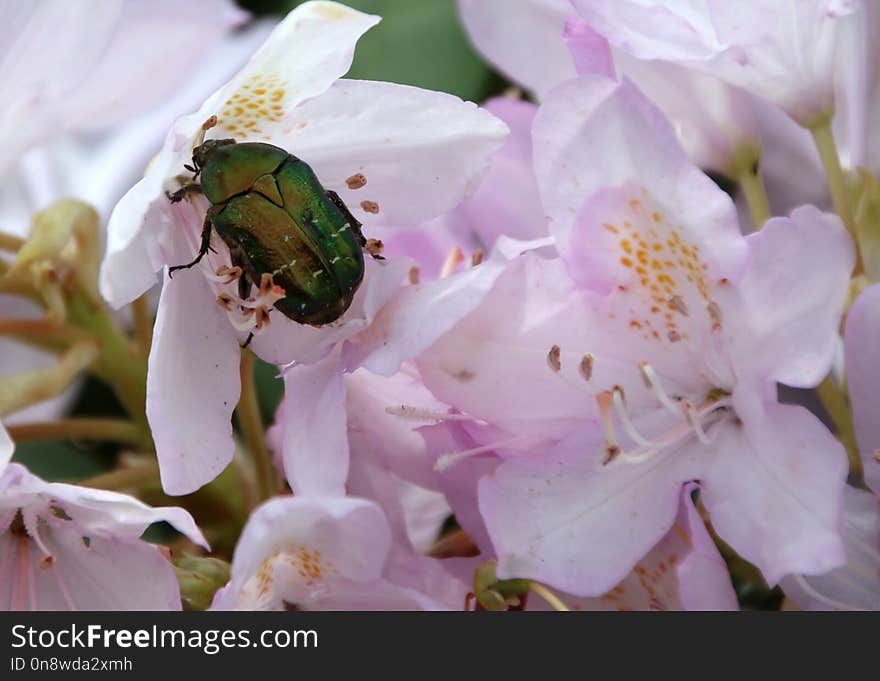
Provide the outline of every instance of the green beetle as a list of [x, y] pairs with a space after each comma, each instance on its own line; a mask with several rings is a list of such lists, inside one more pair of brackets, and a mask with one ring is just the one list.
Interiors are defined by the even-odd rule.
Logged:
[[[240, 298], [247, 298], [253, 285], [259, 286], [266, 273], [287, 294], [273, 306], [294, 322], [316, 326], [332, 323], [347, 310], [364, 276], [363, 249], [368, 247], [359, 223], [335, 192], [324, 189], [310, 166], [281, 148], [265, 143], [250, 142], [238, 143], [233, 139], [216, 139], [203, 142], [193, 149], [193, 166], [184, 166], [194, 173], [194, 180], [201, 176], [201, 184], [188, 183], [167, 197], [173, 202], [181, 201], [189, 192], [203, 193], [211, 205], [206, 214], [198, 254], [191, 263], [170, 267], [169, 273], [194, 266], [210, 249], [212, 227], [229, 247], [232, 263], [243, 271], [239, 284]], [[372, 249], [372, 257], [381, 257]]]

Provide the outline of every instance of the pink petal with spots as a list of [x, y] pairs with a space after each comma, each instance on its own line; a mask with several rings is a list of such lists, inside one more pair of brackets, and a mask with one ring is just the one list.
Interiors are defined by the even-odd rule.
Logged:
[[[553, 91], [537, 115], [534, 126], [535, 166], [544, 206], [550, 220], [550, 231], [556, 238], [562, 256], [573, 259], [582, 255], [572, 242], [578, 221], [588, 220], [593, 230], [607, 222], [620, 231], [635, 215], [643, 228], [651, 227], [657, 213], [666, 233], [676, 229], [686, 242], [701, 245], [700, 258], [716, 275], [736, 279], [744, 266], [746, 246], [740, 234], [735, 209], [731, 199], [688, 159], [668, 121], [658, 109], [629, 82], [617, 83], [600, 77], [584, 76], [562, 85]], [[628, 186], [634, 210], [619, 210], [602, 218], [585, 212], [585, 205], [600, 188]], [[638, 204], [647, 198], [651, 208], [637, 216]], [[595, 283], [600, 291], [607, 286], [607, 280], [601, 278]]]

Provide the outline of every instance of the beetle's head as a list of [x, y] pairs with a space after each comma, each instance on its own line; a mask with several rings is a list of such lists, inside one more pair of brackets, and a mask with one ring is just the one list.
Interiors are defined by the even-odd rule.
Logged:
[[210, 155], [216, 148], [237, 143], [234, 139], [211, 139], [204, 142], [193, 149], [193, 157], [192, 155], [193, 165], [197, 174], [202, 169]]

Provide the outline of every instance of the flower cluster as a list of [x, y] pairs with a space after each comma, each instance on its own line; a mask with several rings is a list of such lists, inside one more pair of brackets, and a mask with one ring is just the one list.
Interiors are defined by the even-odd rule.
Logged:
[[[880, 283], [880, 48], [870, 39], [880, 11], [870, 0], [656, 2], [643, 0], [458, 0], [460, 19], [475, 47], [515, 88], [481, 105], [413, 86], [346, 78], [360, 37], [380, 20], [335, 2], [305, 1], [279, 22], [222, 36], [246, 18], [229, 3], [212, 0], [197, 21], [204, 43], [218, 42], [212, 75], [192, 78], [185, 104], [167, 96], [183, 79], [143, 60], [151, 37], [133, 4], [122, 2], [84, 37], [66, 5], [22, 11], [22, 44], [4, 47], [9, 64], [65, 24], [63, 47], [96, 61], [65, 58], [58, 88], [42, 89], [46, 75], [21, 67], [5, 86], [18, 95], [8, 113], [24, 130], [0, 158], [2, 171], [39, 183], [38, 167], [23, 162], [55, 133], [67, 144], [103, 125], [108, 150], [134, 137], [157, 155], [132, 173], [95, 153], [91, 190], [71, 189], [81, 201], [19, 207], [32, 224], [28, 236], [0, 233], [0, 247], [14, 255], [0, 262], [0, 335], [38, 346], [42, 361], [0, 378], [0, 517], [0, 606], [14, 609], [673, 610], [739, 609], [731, 566], [749, 564], [798, 609], [880, 609]], [[15, 443], [48, 434], [122, 442], [114, 469], [76, 485], [44, 481], [13, 460]], [[49, 398], [63, 395], [84, 371], [112, 387], [130, 418], [22, 422]], [[284, 393], [265, 429], [254, 367], [268, 368]], [[149, 85], [135, 94], [118, 69], [139, 63]], [[143, 532], [160, 520], [174, 526], [174, 535]], [[176, 496], [181, 508], [146, 505]]]

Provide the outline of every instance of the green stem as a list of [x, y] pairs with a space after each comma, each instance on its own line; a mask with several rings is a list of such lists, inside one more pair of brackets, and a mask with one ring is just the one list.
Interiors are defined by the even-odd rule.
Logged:
[[133, 444], [139, 444], [141, 435], [138, 429], [130, 422], [119, 419], [97, 418], [71, 418], [51, 422], [19, 424], [7, 426], [7, 430], [14, 441], [19, 442], [41, 440], [64, 439], [106, 441]]
[[745, 198], [756, 229], [760, 229], [771, 216], [768, 198], [758, 163], [756, 162], [743, 169], [738, 175], [737, 180]]
[[159, 467], [157, 462], [150, 462], [136, 466], [118, 469], [77, 482], [78, 485], [87, 487], [110, 490], [119, 490], [133, 488], [159, 481]]
[[44, 319], [10, 318], [0, 317], [0, 336], [7, 336], [49, 351], [59, 353], [63, 352], [78, 341], [87, 340], [94, 340], [97, 344], [97, 339], [87, 332], [68, 324]]
[[847, 398], [843, 393], [834, 383], [829, 375], [817, 388], [817, 393], [834, 425], [838, 438], [845, 448], [849, 462], [851, 472], [854, 477], [862, 477], [863, 471], [850, 410]]
[[100, 344], [100, 353], [92, 368], [94, 374], [111, 386], [128, 412], [141, 434], [139, 445], [148, 450], [153, 450], [152, 439], [146, 417], [146, 384], [147, 368], [146, 357], [138, 351], [120, 331], [114, 323], [103, 306], [93, 301], [82, 292], [78, 292], [68, 300], [68, 313], [71, 323], [97, 337]]
[[254, 378], [255, 355], [248, 350], [243, 350], [241, 356], [240, 370], [241, 384], [241, 395], [236, 410], [241, 429], [255, 468], [260, 501], [270, 498], [275, 493], [274, 469], [272, 459], [265, 441], [263, 424], [256, 393]]
[[856, 236], [855, 225], [852, 207], [852, 202], [847, 189], [845, 176], [840, 161], [831, 126], [831, 118], [827, 117], [816, 124], [810, 129], [824, 169], [835, 210], [852, 236]]
[[135, 338], [141, 347], [145, 357], [149, 357], [152, 339], [152, 316], [149, 303], [148, 294], [145, 293], [133, 301], [131, 305]]

